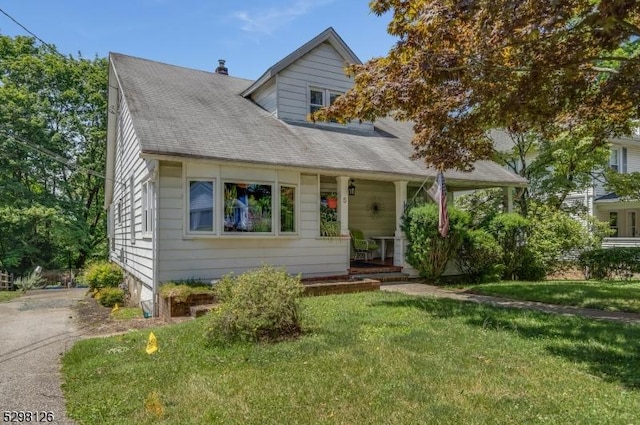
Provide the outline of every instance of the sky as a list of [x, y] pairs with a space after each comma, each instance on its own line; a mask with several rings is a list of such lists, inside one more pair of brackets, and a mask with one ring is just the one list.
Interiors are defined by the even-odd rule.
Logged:
[[[331, 25], [363, 62], [374, 57], [386, 55], [395, 40], [387, 34], [386, 29], [390, 16], [378, 17], [369, 11], [368, 0], [119, 0], [96, 2], [89, 0], [0, 0], [0, 8], [46, 43], [55, 45], [61, 53], [88, 58], [107, 57], [110, 51], [196, 69], [212, 71], [218, 64], [218, 59], [225, 59], [230, 75], [255, 80], [271, 66]], [[10, 36], [29, 35], [26, 31], [0, 12], [0, 34]]]

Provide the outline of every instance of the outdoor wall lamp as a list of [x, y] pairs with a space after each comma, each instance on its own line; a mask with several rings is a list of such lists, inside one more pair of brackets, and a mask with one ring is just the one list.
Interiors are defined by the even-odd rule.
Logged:
[[354, 184], [354, 179], [351, 179], [349, 184], [348, 187], [348, 192], [349, 196], [354, 196], [355, 194], [356, 187]]

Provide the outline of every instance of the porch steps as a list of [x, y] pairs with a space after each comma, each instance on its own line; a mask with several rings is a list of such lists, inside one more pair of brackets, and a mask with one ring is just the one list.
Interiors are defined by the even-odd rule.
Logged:
[[379, 282], [391, 282], [404, 281], [409, 278], [409, 274], [396, 271], [398, 272], [375, 272], [363, 274], [357, 274], [349, 276], [353, 279], [360, 280], [375, 280]]
[[328, 295], [361, 292], [372, 291], [376, 291], [380, 289], [380, 281], [369, 279], [356, 280], [351, 280], [328, 282], [322, 282], [304, 283], [305, 295], [310, 296]]

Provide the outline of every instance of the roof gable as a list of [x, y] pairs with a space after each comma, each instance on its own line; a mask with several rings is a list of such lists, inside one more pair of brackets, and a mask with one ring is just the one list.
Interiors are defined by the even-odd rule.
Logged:
[[325, 42], [329, 43], [344, 60], [349, 63], [362, 64], [360, 60], [331, 26], [321, 33], [272, 66], [245, 90], [240, 94], [245, 97], [250, 95], [266, 83], [277, 74]]

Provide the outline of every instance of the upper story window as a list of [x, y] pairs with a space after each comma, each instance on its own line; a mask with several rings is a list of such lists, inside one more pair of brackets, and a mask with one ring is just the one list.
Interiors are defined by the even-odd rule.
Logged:
[[623, 147], [621, 148], [617, 147], [615, 148], [611, 148], [610, 153], [609, 166], [611, 169], [621, 173], [627, 173], [627, 148]]
[[619, 153], [619, 149], [616, 148], [612, 148], [610, 152], [609, 166], [612, 170], [617, 171], [621, 170], [620, 169], [619, 165], [620, 163]]
[[332, 105], [335, 101], [342, 93], [337, 91], [333, 91], [328, 89], [310, 88], [309, 91], [309, 112], [313, 113], [322, 108]]

